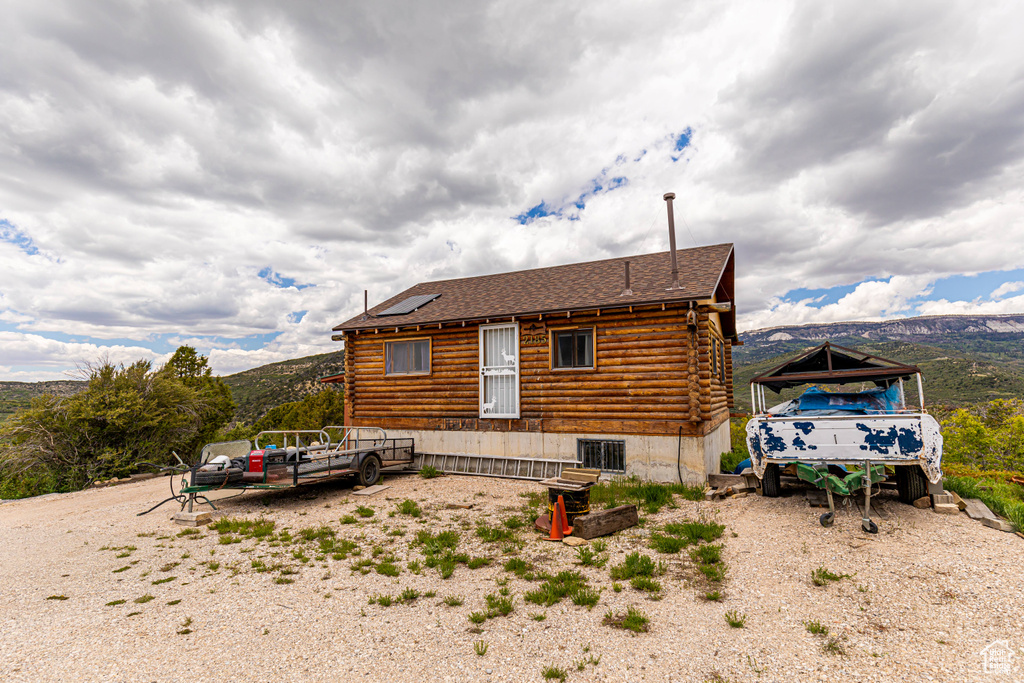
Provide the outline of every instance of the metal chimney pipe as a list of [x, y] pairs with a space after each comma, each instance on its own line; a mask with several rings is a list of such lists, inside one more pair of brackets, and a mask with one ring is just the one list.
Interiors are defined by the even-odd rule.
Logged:
[[368, 290], [364, 290], [364, 315], [367, 314], [368, 310]]
[[672, 281], [671, 290], [680, 289], [677, 263], [674, 218], [673, 206], [672, 202], [675, 198], [675, 194], [671, 192], [664, 194], [663, 199], [667, 202], [671, 263], [671, 273]]
[[633, 294], [630, 283], [630, 264], [629, 260], [624, 262], [624, 267], [625, 287], [620, 296], [629, 296]]

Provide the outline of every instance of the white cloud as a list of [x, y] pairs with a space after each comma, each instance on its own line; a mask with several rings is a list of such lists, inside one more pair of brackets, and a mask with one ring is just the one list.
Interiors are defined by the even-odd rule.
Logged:
[[[151, 355], [170, 339], [197, 341], [218, 373], [334, 348], [329, 329], [362, 309], [363, 288], [375, 303], [418, 281], [665, 249], [663, 192], [675, 190], [679, 244], [737, 243], [738, 309], [746, 325], [902, 315], [917, 309], [913, 291], [950, 274], [1024, 267], [1024, 50], [1015, 29], [1024, 22], [1021, 5], [907, 2], [865, 9], [855, 2], [641, 3], [624, 12], [620, 3], [344, 3], [229, 1], [201, 5], [14, 0], [5, 6], [6, 38], [0, 45], [0, 221], [0, 329], [35, 339], [85, 337], [93, 346]], [[51, 373], [59, 356], [21, 341], [17, 352], [0, 347], [1, 377]], [[511, 218], [542, 202], [570, 205], [599, 178], [626, 177], [623, 187], [588, 197], [582, 210], [521, 226]], [[843, 300], [826, 306], [780, 301], [785, 292], [865, 282]], [[277, 287], [258, 276], [265, 267], [308, 288]], [[674, 163], [673, 139], [690, 127], [692, 146]]]
[[777, 326], [810, 323], [837, 322], [850, 320], [873, 321], [905, 316], [911, 309], [913, 300], [926, 293], [931, 282], [928, 278], [895, 276], [888, 281], [872, 281], [859, 283], [853, 291], [831, 304], [817, 305], [819, 299], [810, 298], [795, 302], [771, 299], [767, 310], [746, 315], [740, 318], [741, 329], [754, 329]]
[[[81, 367], [105, 358], [116, 364], [129, 364], [138, 360], [148, 360], [153, 362], [157, 368], [170, 356], [158, 354], [143, 346], [101, 345], [78, 342], [63, 342], [32, 334], [0, 331], [0, 345], [3, 349], [2, 367], [11, 372], [13, 367], [29, 364], [38, 367], [40, 372], [52, 379], [69, 379], [65, 373], [77, 367]], [[16, 374], [27, 376], [22, 370]]]
[[920, 315], [983, 314], [996, 314], [1021, 313], [1024, 309], [1024, 295], [995, 301], [950, 301], [943, 299], [921, 303], [916, 309]]
[[1018, 281], [1011, 282], [1005, 282], [994, 290], [990, 295], [992, 299], [999, 299], [1003, 297], [1007, 294], [1015, 292], [1024, 289], [1024, 282]]

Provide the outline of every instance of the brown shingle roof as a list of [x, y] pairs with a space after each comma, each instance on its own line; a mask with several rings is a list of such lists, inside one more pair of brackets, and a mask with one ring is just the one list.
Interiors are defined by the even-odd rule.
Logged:
[[[671, 291], [671, 265], [669, 252], [664, 252], [466, 278], [420, 283], [371, 308], [367, 317], [361, 314], [333, 328], [338, 331], [473, 320], [565, 311], [704, 299], [712, 299], [721, 284], [726, 285], [725, 292], [731, 295], [733, 288], [730, 262], [733, 251], [732, 243], [676, 251], [681, 289]], [[376, 314], [417, 294], [441, 294], [439, 298], [408, 314], [380, 316]], [[624, 261], [630, 262], [632, 296], [624, 296]]]

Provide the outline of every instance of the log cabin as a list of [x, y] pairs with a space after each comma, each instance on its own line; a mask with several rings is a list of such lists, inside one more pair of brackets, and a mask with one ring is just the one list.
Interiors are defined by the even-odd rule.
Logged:
[[703, 482], [708, 474], [719, 472], [720, 455], [730, 450], [729, 415], [733, 405], [731, 348], [737, 341], [734, 300], [734, 245], [720, 245], [418, 284], [334, 328], [336, 340], [344, 340], [345, 425], [383, 427], [391, 437], [414, 437], [417, 452], [562, 459], [580, 466], [655, 481]]

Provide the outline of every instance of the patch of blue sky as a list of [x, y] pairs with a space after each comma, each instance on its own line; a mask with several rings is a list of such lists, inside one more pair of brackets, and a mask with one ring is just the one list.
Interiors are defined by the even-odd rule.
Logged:
[[[999, 287], [1007, 283], [1024, 282], [1024, 268], [1004, 271], [988, 271], [972, 275], [954, 275], [939, 279], [930, 284], [926, 290], [911, 300], [915, 302], [946, 300], [951, 301], [985, 301], [1002, 298], [991, 296]], [[817, 308], [836, 303], [849, 294], [855, 291], [858, 286], [867, 282], [889, 282], [888, 278], [875, 280], [871, 279], [852, 284], [819, 289], [799, 288], [787, 291], [781, 299], [791, 303], [807, 301], [809, 306]], [[1022, 287], [1004, 295], [1013, 297], [1024, 291]]]
[[551, 216], [573, 220], [579, 220], [579, 211], [585, 209], [587, 201], [596, 195], [612, 191], [628, 184], [628, 178], [621, 176], [608, 177], [609, 169], [603, 169], [599, 176], [589, 181], [588, 188], [579, 194], [577, 198], [566, 201], [559, 205], [549, 204], [545, 201], [512, 218], [522, 225], [527, 225], [538, 219]]
[[[843, 285], [830, 288], [823, 288], [815, 289], [801, 288], [790, 290], [784, 295], [783, 300], [792, 303], [810, 300], [809, 305], [818, 308], [837, 302], [847, 295], [853, 292], [860, 283], [849, 285]], [[868, 282], [872, 280], [864, 280]]]
[[681, 153], [685, 150], [690, 147], [694, 131], [689, 126], [685, 130], [676, 137], [674, 145], [674, 152], [680, 153], [672, 155], [673, 162], [678, 162], [683, 156]]
[[556, 216], [561, 215], [561, 212], [553, 207], [549, 206], [543, 199], [539, 204], [513, 217], [513, 219], [518, 221], [522, 225], [527, 225], [538, 219], [550, 216]]
[[[943, 299], [950, 301], [973, 301], [977, 299], [989, 300], [993, 292], [1005, 283], [1024, 281], [1024, 268], [1006, 271], [988, 271], [972, 275], [954, 275], [937, 281], [933, 284], [931, 293], [928, 297], [929, 301]], [[1013, 296], [1020, 293], [1019, 291], [1008, 295]]]
[[287, 318], [289, 323], [296, 324], [300, 322], [308, 312], [308, 310], [302, 310], [290, 313]]
[[5, 219], [0, 219], [0, 241], [6, 242], [18, 247], [24, 253], [31, 256], [39, 254], [39, 250], [29, 236], [9, 221]]
[[[569, 220], [580, 220], [579, 212], [585, 209], [587, 202], [596, 195], [609, 192], [628, 184], [629, 180], [618, 168], [631, 163], [637, 163], [649, 152], [645, 147], [632, 159], [626, 154], [618, 154], [610, 168], [605, 168], [594, 178], [585, 184], [585, 189], [574, 199], [566, 198], [558, 202], [550, 202], [544, 200], [523, 212], [511, 218], [522, 225], [528, 225], [541, 218], [554, 217]], [[683, 152], [690, 148], [694, 132], [691, 127], [687, 127], [680, 133], [669, 136], [673, 154], [671, 158], [675, 162], [683, 158]], [[659, 141], [658, 147], [664, 149], [664, 138]]]
[[272, 285], [279, 288], [288, 288], [293, 287], [299, 290], [315, 286], [312, 284], [298, 284], [295, 279], [286, 277], [275, 271], [269, 266], [260, 270], [257, 274], [259, 278]]

